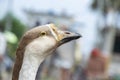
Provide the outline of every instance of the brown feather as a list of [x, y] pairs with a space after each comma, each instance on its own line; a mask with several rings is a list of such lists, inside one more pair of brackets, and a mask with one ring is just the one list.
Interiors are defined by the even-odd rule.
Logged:
[[[45, 28], [41, 27], [37, 27], [27, 32], [26, 33], [22, 38], [17, 49], [16, 54], [16, 58], [15, 62], [12, 76], [12, 80], [18, 80], [19, 76], [19, 74], [23, 61], [24, 54], [26, 46], [32, 41], [38, 37], [39, 37], [41, 31], [48, 30], [50, 29], [48, 29], [44, 27]], [[39, 28], [40, 28], [40, 29], [39, 30]]]

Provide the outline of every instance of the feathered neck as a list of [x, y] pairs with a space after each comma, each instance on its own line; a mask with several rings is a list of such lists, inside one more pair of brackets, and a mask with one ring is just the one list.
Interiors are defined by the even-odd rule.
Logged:
[[41, 64], [44, 59], [44, 57], [36, 56], [34, 54], [34, 56], [30, 54], [30, 51], [26, 49], [24, 57], [23, 62], [21, 69], [19, 73], [19, 79], [17, 80], [35, 80], [36, 75], [38, 70], [39, 65]]
[[[13, 70], [12, 79], [13, 80], [18, 80], [19, 76], [19, 73], [21, 69], [23, 62], [23, 60], [25, 52], [26, 46], [37, 37], [37, 36], [36, 37], [33, 33], [35, 32], [31, 33], [33, 32], [24, 34], [24, 36], [22, 38], [16, 51], [16, 58]], [[35, 33], [37, 34], [37, 32]]]

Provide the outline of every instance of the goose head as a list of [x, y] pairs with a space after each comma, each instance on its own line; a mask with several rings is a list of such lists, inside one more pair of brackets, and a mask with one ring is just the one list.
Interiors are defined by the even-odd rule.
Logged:
[[56, 28], [54, 24], [47, 24], [49, 25], [41, 26], [37, 27], [29, 31], [24, 35], [28, 37], [33, 37], [34, 35], [35, 39], [34, 39], [26, 46], [26, 50], [30, 52], [32, 54], [38, 56], [42, 56], [46, 57], [47, 55], [51, 54], [52, 50], [53, 51], [58, 47], [63, 44], [76, 39], [80, 38], [81, 36], [80, 34], [67, 31], [59, 30], [61, 29]]
[[54, 24], [49, 24], [47, 25], [39, 26], [32, 29], [26, 32], [23, 36], [18, 46], [16, 53], [16, 58], [14, 66], [12, 80], [34, 80], [35, 78], [35, 76], [37, 72], [37, 70], [40, 64], [48, 55], [52, 54], [52, 53], [55, 49], [63, 44], [76, 39], [80, 38], [81, 36], [80, 34], [74, 33], [68, 31], [64, 31], [56, 28]]

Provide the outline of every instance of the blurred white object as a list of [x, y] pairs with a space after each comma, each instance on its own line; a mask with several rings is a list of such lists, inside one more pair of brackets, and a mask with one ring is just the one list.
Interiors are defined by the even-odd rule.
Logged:
[[1, 31], [0, 33], [0, 55], [4, 55], [5, 53], [7, 44], [6, 39], [3, 33]]
[[57, 49], [59, 55], [59, 59], [57, 58], [55, 62], [55, 66], [56, 64], [59, 68], [60, 67], [64, 68], [69, 69], [73, 66], [75, 55], [75, 42], [73, 41], [74, 42], [70, 42], [65, 44], [61, 46]]
[[18, 40], [17, 37], [14, 33], [8, 31], [4, 31], [6, 32], [4, 33], [6, 38], [9, 43], [13, 43], [11, 44], [17, 43]]

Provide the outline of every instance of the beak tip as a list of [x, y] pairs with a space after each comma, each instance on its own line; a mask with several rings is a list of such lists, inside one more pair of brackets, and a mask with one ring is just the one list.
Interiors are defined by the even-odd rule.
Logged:
[[83, 37], [82, 36], [81, 34], [77, 33], [76, 32], [76, 36], [79, 38]]

